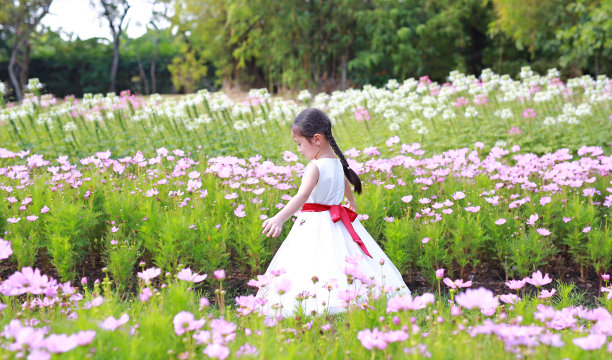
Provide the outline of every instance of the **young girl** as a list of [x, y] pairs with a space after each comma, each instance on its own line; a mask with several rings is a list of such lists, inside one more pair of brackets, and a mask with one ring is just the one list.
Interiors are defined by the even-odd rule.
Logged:
[[[264, 235], [276, 237], [280, 235], [284, 222], [297, 211], [301, 210], [289, 234], [275, 255], [261, 280], [256, 298], [267, 301], [263, 308], [265, 314], [274, 315], [280, 311], [284, 317], [293, 316], [300, 302], [306, 314], [326, 312], [332, 314], [344, 311], [347, 300], [356, 289], [362, 296], [367, 284], [372, 281], [394, 294], [411, 294], [397, 269], [356, 218], [357, 207], [351, 189], [351, 183], [358, 194], [362, 191], [360, 178], [349, 167], [331, 132], [331, 122], [325, 113], [315, 108], [303, 110], [291, 125], [291, 134], [300, 153], [310, 161], [305, 168], [301, 184], [297, 193], [280, 212], [262, 223]], [[346, 207], [340, 206], [345, 196], [348, 202]]]

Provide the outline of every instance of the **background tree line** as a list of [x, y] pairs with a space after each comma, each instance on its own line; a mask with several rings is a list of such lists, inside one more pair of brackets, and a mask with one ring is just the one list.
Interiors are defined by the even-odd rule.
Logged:
[[[29, 77], [39, 77], [47, 86], [47, 91], [60, 95], [126, 89], [141, 93], [191, 92], [202, 87], [266, 87], [273, 91], [306, 89], [329, 91], [367, 84], [381, 85], [391, 78], [401, 79], [428, 75], [432, 80], [443, 81], [451, 70], [477, 74], [485, 67], [500, 73], [516, 74], [524, 64], [542, 72], [551, 67], [559, 68], [564, 76], [611, 74], [612, 65], [612, 0], [249, 0], [165, 0], [171, 15], [163, 14], [172, 26], [164, 31], [151, 26], [150, 31], [139, 39], [128, 39], [122, 31], [120, 19], [129, 9], [129, 0], [98, 0], [113, 10], [99, 13], [109, 17], [109, 25], [116, 28], [112, 42], [94, 39], [65, 41], [51, 31], [36, 26], [28, 35]], [[0, 11], [0, 79], [7, 79], [12, 49], [24, 32], [7, 25], [7, 12], [4, 6]], [[30, 3], [38, 6], [31, 16], [39, 16], [51, 0], [34, 0], [24, 1], [0, 0], [5, 3]], [[112, 65], [116, 58], [116, 86], [112, 86]]]

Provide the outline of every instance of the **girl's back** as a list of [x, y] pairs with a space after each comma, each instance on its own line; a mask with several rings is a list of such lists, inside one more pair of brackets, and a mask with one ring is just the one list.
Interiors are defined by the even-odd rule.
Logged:
[[306, 203], [315, 203], [327, 205], [334, 205], [341, 204], [344, 197], [345, 178], [341, 162], [336, 158], [321, 158], [312, 160], [310, 166], [316, 165], [319, 171], [319, 178], [317, 184], [311, 193]]

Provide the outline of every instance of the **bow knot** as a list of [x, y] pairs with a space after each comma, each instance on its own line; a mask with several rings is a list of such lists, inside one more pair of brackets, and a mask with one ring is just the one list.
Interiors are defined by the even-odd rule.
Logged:
[[357, 213], [346, 207], [341, 205], [327, 205], [315, 203], [307, 203], [302, 206], [302, 211], [307, 212], [314, 212], [329, 211], [333, 222], [336, 223], [341, 220], [355, 243], [357, 243], [364, 253], [371, 258], [372, 258], [365, 245], [351, 224], [357, 217]]

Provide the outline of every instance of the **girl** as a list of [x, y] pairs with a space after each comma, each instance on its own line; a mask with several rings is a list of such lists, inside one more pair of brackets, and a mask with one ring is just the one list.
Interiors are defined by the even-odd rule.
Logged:
[[[362, 191], [361, 180], [348, 165], [331, 132], [331, 122], [325, 113], [313, 107], [301, 112], [292, 123], [291, 134], [300, 153], [310, 161], [305, 168], [301, 184], [297, 193], [280, 212], [262, 223], [264, 235], [276, 237], [280, 235], [284, 222], [298, 210], [302, 209], [287, 237], [272, 260], [264, 276], [259, 277], [259, 291], [255, 297], [265, 303], [263, 309], [265, 314], [273, 315], [280, 311], [284, 317], [293, 316], [298, 304], [308, 314], [325, 312], [333, 314], [345, 311], [345, 306], [356, 294], [364, 295], [366, 288], [373, 280], [387, 291], [399, 294], [411, 294], [403, 280], [400, 273], [356, 218], [357, 207], [351, 189], [351, 183], [358, 194]], [[346, 195], [347, 207], [339, 206]]]

